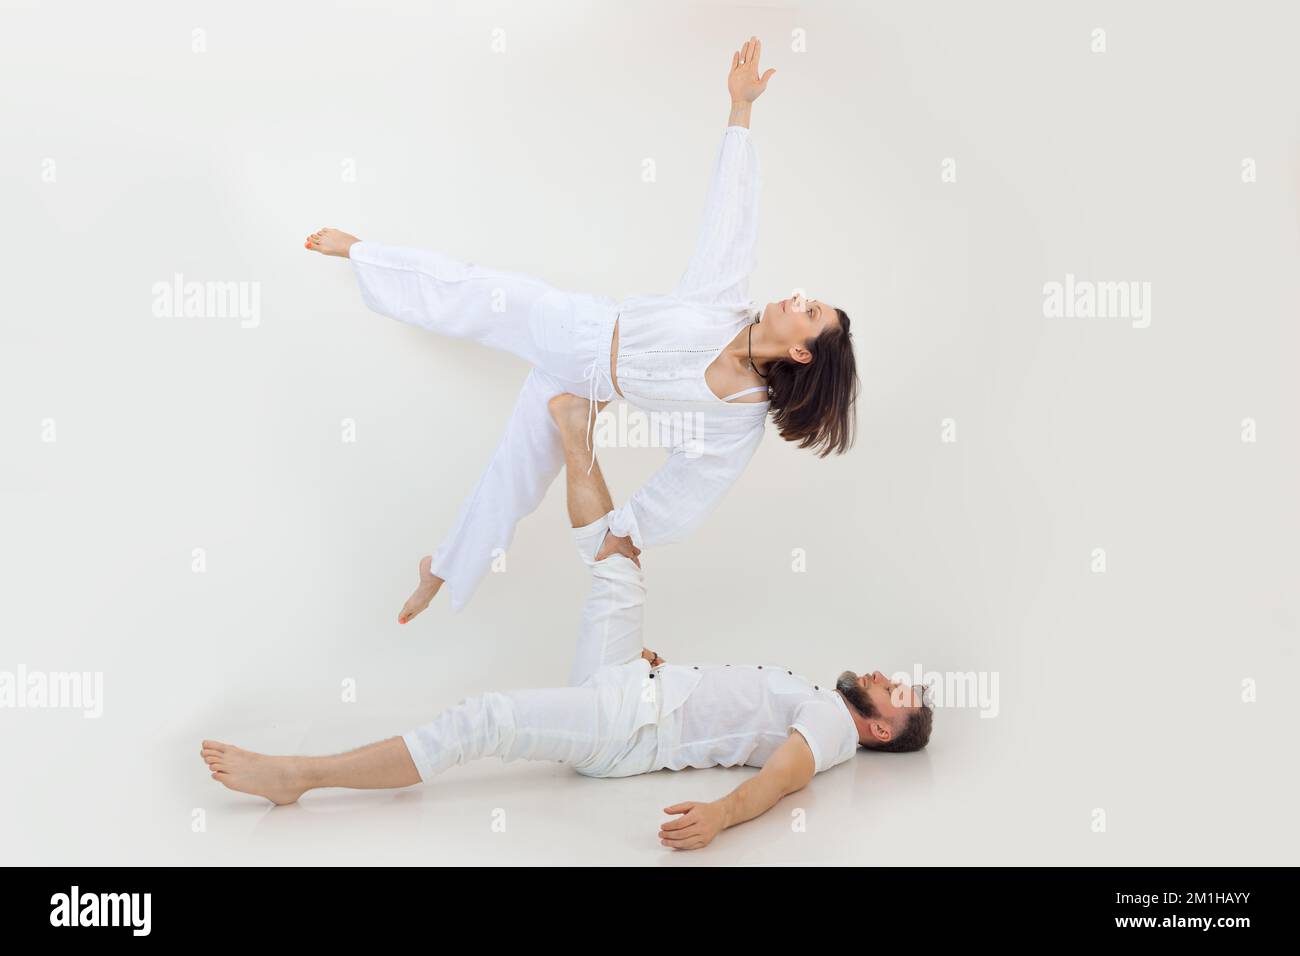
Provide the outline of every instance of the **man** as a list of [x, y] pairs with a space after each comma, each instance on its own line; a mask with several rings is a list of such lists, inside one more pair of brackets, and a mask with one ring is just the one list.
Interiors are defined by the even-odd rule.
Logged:
[[688, 767], [751, 765], [762, 769], [719, 801], [679, 803], [664, 810], [675, 818], [660, 827], [661, 844], [678, 850], [705, 847], [721, 830], [756, 817], [823, 771], [852, 757], [859, 747], [897, 752], [919, 749], [928, 743], [933, 715], [919, 690], [887, 680], [878, 670], [865, 677], [846, 670], [834, 686], [815, 684], [783, 668], [766, 665], [670, 665], [643, 648], [642, 627], [645, 586], [636, 549], [597, 558], [613, 503], [597, 463], [588, 470], [588, 402], [570, 394], [552, 400], [549, 407], [562, 435], [566, 460], [568, 509], [579, 554], [591, 570], [591, 587], [584, 607], [570, 687], [483, 694], [466, 700], [414, 731], [343, 754], [325, 757], [277, 757], [254, 753], [206, 739], [200, 752], [217, 782], [286, 805], [314, 787], [399, 788], [425, 782], [452, 765], [487, 756], [564, 762], [588, 777], [614, 777]]

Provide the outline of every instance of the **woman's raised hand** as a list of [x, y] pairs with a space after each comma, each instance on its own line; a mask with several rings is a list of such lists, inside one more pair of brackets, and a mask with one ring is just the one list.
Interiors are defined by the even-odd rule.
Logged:
[[739, 51], [734, 53], [730, 72], [728, 78], [728, 87], [732, 102], [752, 103], [766, 88], [769, 78], [775, 73], [775, 69], [769, 69], [760, 77], [758, 70], [761, 51], [761, 41], [752, 36]]

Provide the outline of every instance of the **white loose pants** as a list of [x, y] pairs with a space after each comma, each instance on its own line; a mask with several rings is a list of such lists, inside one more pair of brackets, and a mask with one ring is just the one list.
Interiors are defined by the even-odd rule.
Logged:
[[497, 555], [509, 548], [517, 522], [536, 509], [563, 465], [563, 446], [546, 403], [563, 391], [600, 401], [615, 397], [609, 377], [611, 342], [618, 304], [609, 297], [560, 291], [535, 277], [481, 267], [431, 251], [388, 246], [365, 241], [352, 245], [350, 256], [365, 304], [376, 312], [444, 335], [467, 338], [520, 357], [533, 366], [488, 467], [461, 508], [453, 528], [433, 554], [432, 572], [445, 581], [454, 610], [463, 607]]
[[658, 697], [652, 692], [649, 663], [641, 657], [645, 589], [641, 569], [623, 555], [612, 555], [597, 563], [595, 555], [609, 526], [607, 517], [573, 531], [580, 555], [591, 571], [591, 585], [583, 610], [570, 687], [482, 694], [465, 700], [428, 723], [401, 736], [425, 784], [448, 767], [488, 756], [562, 762], [591, 777], [626, 776], [655, 770], [658, 747]]

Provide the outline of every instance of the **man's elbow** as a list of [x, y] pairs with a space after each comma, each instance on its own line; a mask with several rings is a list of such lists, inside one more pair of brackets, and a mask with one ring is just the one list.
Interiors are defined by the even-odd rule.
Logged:
[[815, 771], [809, 771], [797, 770], [792, 772], [788, 775], [785, 788], [782, 794], [783, 797], [797, 792], [807, 786], [815, 774]]
[[811, 760], [806, 766], [802, 761], [795, 760], [783, 763], [780, 767], [772, 767], [771, 775], [773, 788], [777, 794], [776, 799], [781, 799], [802, 789], [810, 782], [815, 773]]

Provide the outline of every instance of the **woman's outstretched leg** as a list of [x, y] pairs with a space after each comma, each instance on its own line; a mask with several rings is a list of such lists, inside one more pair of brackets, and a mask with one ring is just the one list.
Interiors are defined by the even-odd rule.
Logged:
[[419, 585], [399, 615], [399, 622], [405, 623], [425, 608], [446, 581], [454, 609], [461, 608], [496, 561], [503, 556], [511, 543], [517, 523], [538, 507], [564, 463], [564, 446], [547, 404], [554, 396], [566, 392], [581, 393], [582, 383], [567, 383], [534, 369], [526, 380], [507, 423], [504, 434], [480, 480], [462, 506], [455, 524], [433, 556], [421, 560]]
[[531, 276], [482, 268], [435, 252], [381, 245], [332, 229], [323, 229], [307, 238], [306, 248], [351, 260], [366, 304], [382, 314], [450, 336], [468, 338], [520, 357], [534, 366], [488, 469], [462, 508], [454, 528], [435, 553], [421, 561], [417, 587], [398, 615], [403, 624], [421, 612], [447, 583], [454, 608], [461, 608], [493, 563], [510, 545], [517, 522], [536, 508], [563, 464], [563, 449], [546, 406], [549, 399], [564, 391], [604, 400], [611, 397], [608, 370], [610, 342], [618, 305], [606, 297], [560, 291]]
[[306, 240], [307, 249], [351, 260], [365, 305], [375, 312], [449, 337], [464, 338], [518, 356], [533, 366], [561, 378], [582, 381], [587, 366], [607, 352], [617, 304], [606, 297], [558, 290], [543, 280], [526, 274], [483, 267], [439, 252], [379, 244], [326, 227]]
[[[463, 506], [456, 525], [440, 549], [434, 573], [434, 557], [426, 556], [419, 564], [419, 584], [400, 612], [398, 622], [404, 624], [427, 607], [446, 581], [439, 575], [456, 573], [458, 580], [452, 591], [454, 608], [462, 606], [496, 556], [507, 548], [518, 520], [535, 510], [567, 457], [569, 479], [567, 493], [570, 515], [586, 515], [594, 506], [606, 515], [613, 506], [597, 464], [593, 478], [579, 460], [587, 456], [585, 440], [590, 404], [560, 382], [534, 371], [524, 385], [501, 442], [482, 480]], [[557, 411], [556, 396], [569, 399]], [[502, 508], [492, 507], [493, 501], [502, 501]], [[550, 412], [549, 420], [543, 421], [543, 411]], [[597, 403], [596, 412], [608, 403]], [[557, 425], [564, 422], [564, 433]]]

